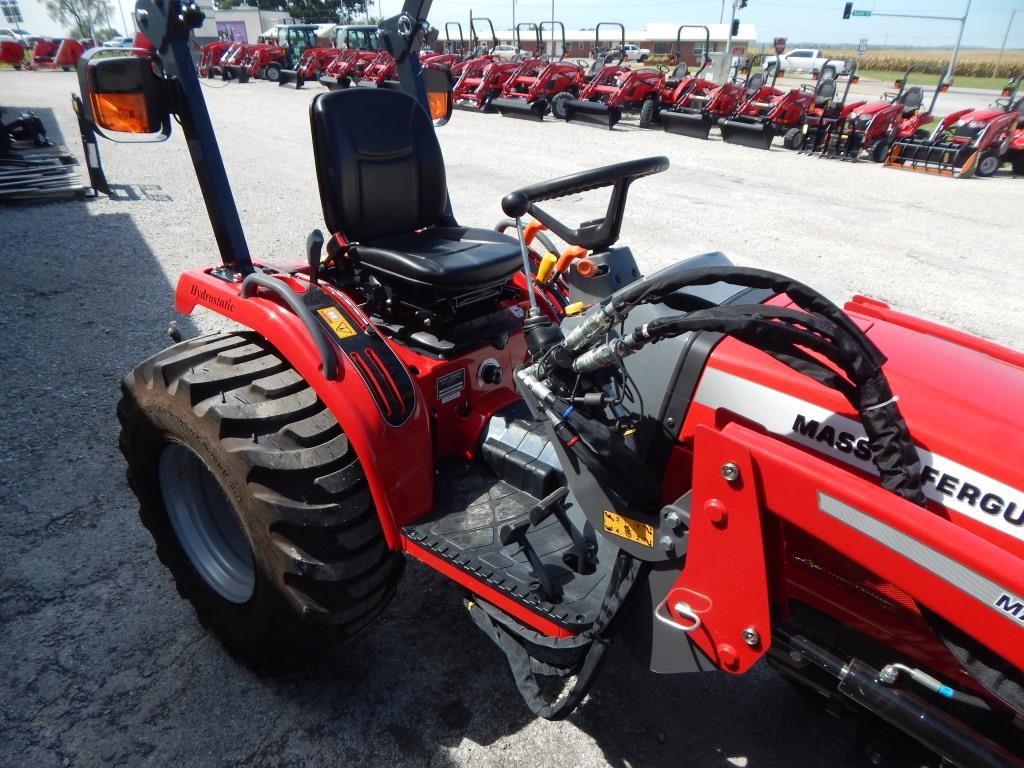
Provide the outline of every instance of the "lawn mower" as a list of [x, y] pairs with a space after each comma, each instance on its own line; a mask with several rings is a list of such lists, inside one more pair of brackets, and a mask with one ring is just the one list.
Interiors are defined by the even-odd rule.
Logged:
[[831, 102], [836, 93], [836, 83], [833, 78], [825, 77], [818, 80], [815, 86], [805, 85], [764, 101], [751, 98], [740, 105], [730, 117], [719, 119], [718, 124], [723, 140], [728, 143], [735, 143], [756, 148], [769, 149], [775, 136], [796, 129], [804, 124], [808, 109], [821, 109]]
[[[419, 69], [417, 51], [437, 36], [425, 21], [430, 0], [408, 0], [399, 15], [380, 22], [382, 45], [395, 57], [401, 89], [350, 89], [316, 95], [309, 108], [314, 160], [326, 231], [311, 230], [301, 259], [252, 260], [188, 46], [203, 12], [178, 0], [138, 0], [135, 19], [156, 47], [148, 56], [84, 59], [78, 68], [88, 119], [104, 129], [166, 136], [175, 117], [185, 135], [222, 259], [182, 274], [174, 301], [179, 312], [209, 309], [238, 327], [186, 339], [172, 328], [170, 345], [138, 365], [122, 383], [120, 444], [142, 519], [180, 594], [233, 654], [258, 669], [299, 667], [327, 656], [382, 614], [401, 577], [405, 554], [441, 574], [466, 594], [467, 616], [499, 647], [532, 713], [563, 719], [585, 700], [616, 637], [656, 673], [744, 673], [765, 658], [798, 684], [829, 697], [832, 711], [876, 716], [954, 766], [1020, 767], [1024, 656], [1024, 355], [858, 297], [841, 309], [809, 287], [777, 273], [735, 266], [721, 252], [698, 255], [644, 277], [628, 247], [618, 244], [629, 188], [669, 166], [663, 156], [631, 160], [518, 189], [501, 200], [518, 236], [459, 224], [453, 211], [434, 125], [452, 113], [450, 82], [443, 72]], [[611, 192], [604, 216], [577, 225], [554, 218], [542, 204], [603, 187]], [[525, 232], [545, 230], [570, 245], [557, 256], [534, 252]]]
[[743, 104], [750, 102], [765, 102], [782, 95], [781, 91], [764, 84], [762, 74], [750, 72], [745, 79], [736, 78], [711, 90], [705, 89], [703, 93], [687, 93], [670, 109], [661, 111], [661, 120], [667, 132], [697, 138], [708, 139], [711, 129], [720, 119], [729, 117]]
[[908, 68], [901, 79], [897, 81], [899, 92], [886, 94], [882, 101], [868, 102], [846, 111], [844, 119], [836, 126], [827, 142], [822, 145], [821, 156], [857, 162], [864, 153], [871, 161], [881, 163], [887, 158], [892, 142], [911, 137], [925, 138], [929, 133], [922, 127], [933, 121], [932, 114], [940, 90], [936, 86], [928, 111], [922, 111], [923, 99], [923, 89], [918, 86], [906, 86], [912, 68]]
[[323, 74], [319, 79], [320, 83], [331, 90], [339, 90], [349, 87], [360, 79], [365, 68], [379, 55], [379, 51], [347, 49], [338, 54], [332, 62], [328, 64]]
[[[568, 94], [567, 98], [574, 98], [585, 86], [585, 72], [580, 64], [559, 59], [547, 61], [541, 58], [529, 58], [521, 62], [520, 66], [506, 82], [499, 97], [493, 101], [493, 106], [504, 116], [541, 121], [550, 109], [552, 100], [562, 94]], [[558, 24], [562, 37], [562, 52], [566, 50], [565, 30], [562, 22], [542, 22], [538, 31], [540, 36], [545, 25], [552, 25], [552, 40], [554, 36], [554, 26]], [[564, 113], [554, 115], [560, 119], [564, 119]]]
[[886, 166], [956, 177], [992, 176], [1007, 159], [1011, 161], [1015, 175], [1024, 175], [1024, 140], [1021, 136], [1021, 118], [1024, 111], [1024, 97], [1018, 95], [1023, 75], [1012, 79], [1003, 90], [1005, 96], [997, 99], [988, 109], [958, 111], [944, 117], [929, 136], [905, 138], [894, 142], [885, 162]]
[[221, 60], [224, 55], [233, 44], [231, 41], [221, 40], [208, 43], [202, 47], [198, 69], [200, 77], [205, 78], [212, 78], [218, 73], [217, 69], [220, 65]]

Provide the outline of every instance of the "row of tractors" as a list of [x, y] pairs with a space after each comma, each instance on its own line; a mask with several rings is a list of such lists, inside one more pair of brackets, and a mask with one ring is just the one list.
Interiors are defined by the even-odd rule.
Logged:
[[70, 38], [62, 39], [45, 39], [35, 41], [30, 49], [22, 43], [14, 41], [0, 41], [0, 63], [9, 64], [16, 70], [54, 69], [59, 68], [67, 72], [75, 68], [87, 46], [81, 41]]
[[[621, 57], [626, 29], [620, 24], [602, 22], [595, 31], [595, 51], [602, 47], [602, 25], [620, 29], [623, 41], [590, 61], [569, 60], [555, 53], [542, 54], [541, 25], [519, 24], [515, 32], [519, 43], [524, 30], [535, 32], [535, 52], [503, 59], [491, 48], [463, 44], [458, 23], [446, 25], [446, 40], [440, 50], [421, 54], [421, 64], [450, 73], [454, 104], [459, 108], [539, 121], [547, 117], [614, 128], [627, 113], [636, 116], [639, 127], [706, 140], [716, 127], [724, 141], [768, 150], [779, 135], [785, 148], [808, 155], [854, 161], [865, 159], [891, 166], [949, 176], [991, 176], [1005, 163], [1010, 163], [1015, 175], [1024, 175], [1024, 99], [1019, 94], [1021, 77], [1013, 78], [991, 107], [959, 110], [935, 120], [936, 88], [930, 105], [925, 109], [923, 88], [909, 84], [910, 69], [895, 83], [896, 90], [875, 101], [851, 100], [849, 87], [857, 81], [856, 69], [838, 77], [825, 77], [789, 90], [778, 86], [779, 71], [774, 69], [769, 83], [762, 73], [737, 72], [722, 85], [711, 79], [709, 58], [692, 74], [683, 62], [671, 67], [629, 66]], [[312, 26], [293, 25], [279, 31], [280, 38], [251, 45], [215, 42], [203, 48], [200, 75], [245, 81], [252, 77], [297, 87], [314, 80], [332, 89], [360, 86], [388, 87], [395, 84], [395, 62], [387, 52], [378, 50], [371, 27], [360, 36], [340, 30], [336, 47], [318, 47], [312, 43]], [[706, 51], [711, 50], [709, 29], [684, 24], [678, 28], [673, 62], [681, 62], [682, 37], [685, 30], [703, 30]], [[452, 25], [459, 29], [457, 37], [448, 34]]]

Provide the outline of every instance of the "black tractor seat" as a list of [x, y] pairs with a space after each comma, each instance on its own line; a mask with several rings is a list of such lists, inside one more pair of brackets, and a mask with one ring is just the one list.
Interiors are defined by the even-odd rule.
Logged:
[[316, 95], [310, 108], [314, 156], [325, 223], [332, 234], [341, 234], [351, 246], [345, 252], [353, 264], [376, 274], [445, 294], [473, 291], [505, 282], [521, 265], [521, 253], [517, 240], [490, 230], [460, 227], [446, 215], [447, 187], [441, 151], [427, 113], [410, 97], [398, 91], [383, 89], [349, 89]]
[[922, 106], [923, 102], [923, 89], [917, 86], [913, 86], [905, 90], [899, 100], [903, 106], [902, 112], [904, 116], [910, 116]]

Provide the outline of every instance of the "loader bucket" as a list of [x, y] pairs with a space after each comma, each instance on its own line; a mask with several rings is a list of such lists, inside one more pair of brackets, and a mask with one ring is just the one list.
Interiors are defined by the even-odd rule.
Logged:
[[713, 124], [712, 120], [699, 112], [681, 112], [663, 111], [660, 116], [666, 132], [696, 138], [707, 139]]
[[333, 76], [322, 76], [319, 80], [320, 84], [332, 91], [348, 88], [351, 84], [350, 78], [346, 77], [339, 79]]
[[958, 178], [968, 178], [975, 175], [979, 151], [970, 145], [939, 141], [906, 139], [894, 143], [884, 162], [884, 166]]
[[282, 69], [279, 73], [278, 85], [281, 86], [288, 84], [294, 84], [296, 89], [301, 88], [304, 84], [305, 81], [301, 74], [296, 70], [292, 69]]
[[247, 83], [250, 78], [248, 68], [244, 66], [235, 64], [231, 64], [222, 68], [221, 76], [222, 80], [227, 81], [233, 79], [237, 79], [239, 83]]
[[567, 122], [577, 122], [591, 124], [612, 129], [621, 118], [621, 110], [617, 107], [608, 107], [605, 103], [583, 100], [571, 100], [565, 103], [565, 118]]
[[531, 103], [523, 99], [510, 98], [506, 99], [498, 98], [492, 102], [502, 116], [535, 121], [541, 121], [548, 112], [548, 102], [544, 99], [537, 99]]
[[719, 126], [722, 137], [725, 142], [766, 150], [770, 148], [775, 135], [774, 127], [767, 123], [751, 123], [724, 119], [719, 122]]

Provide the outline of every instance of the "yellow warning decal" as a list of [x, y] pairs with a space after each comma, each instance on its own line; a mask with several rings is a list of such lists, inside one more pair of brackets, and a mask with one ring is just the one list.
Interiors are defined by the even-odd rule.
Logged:
[[654, 543], [654, 529], [651, 525], [625, 517], [613, 512], [605, 510], [603, 514], [603, 526], [605, 531], [612, 534], [653, 549]]
[[357, 332], [336, 307], [328, 307], [317, 310], [317, 312], [330, 327], [338, 339], [345, 339], [355, 336]]

